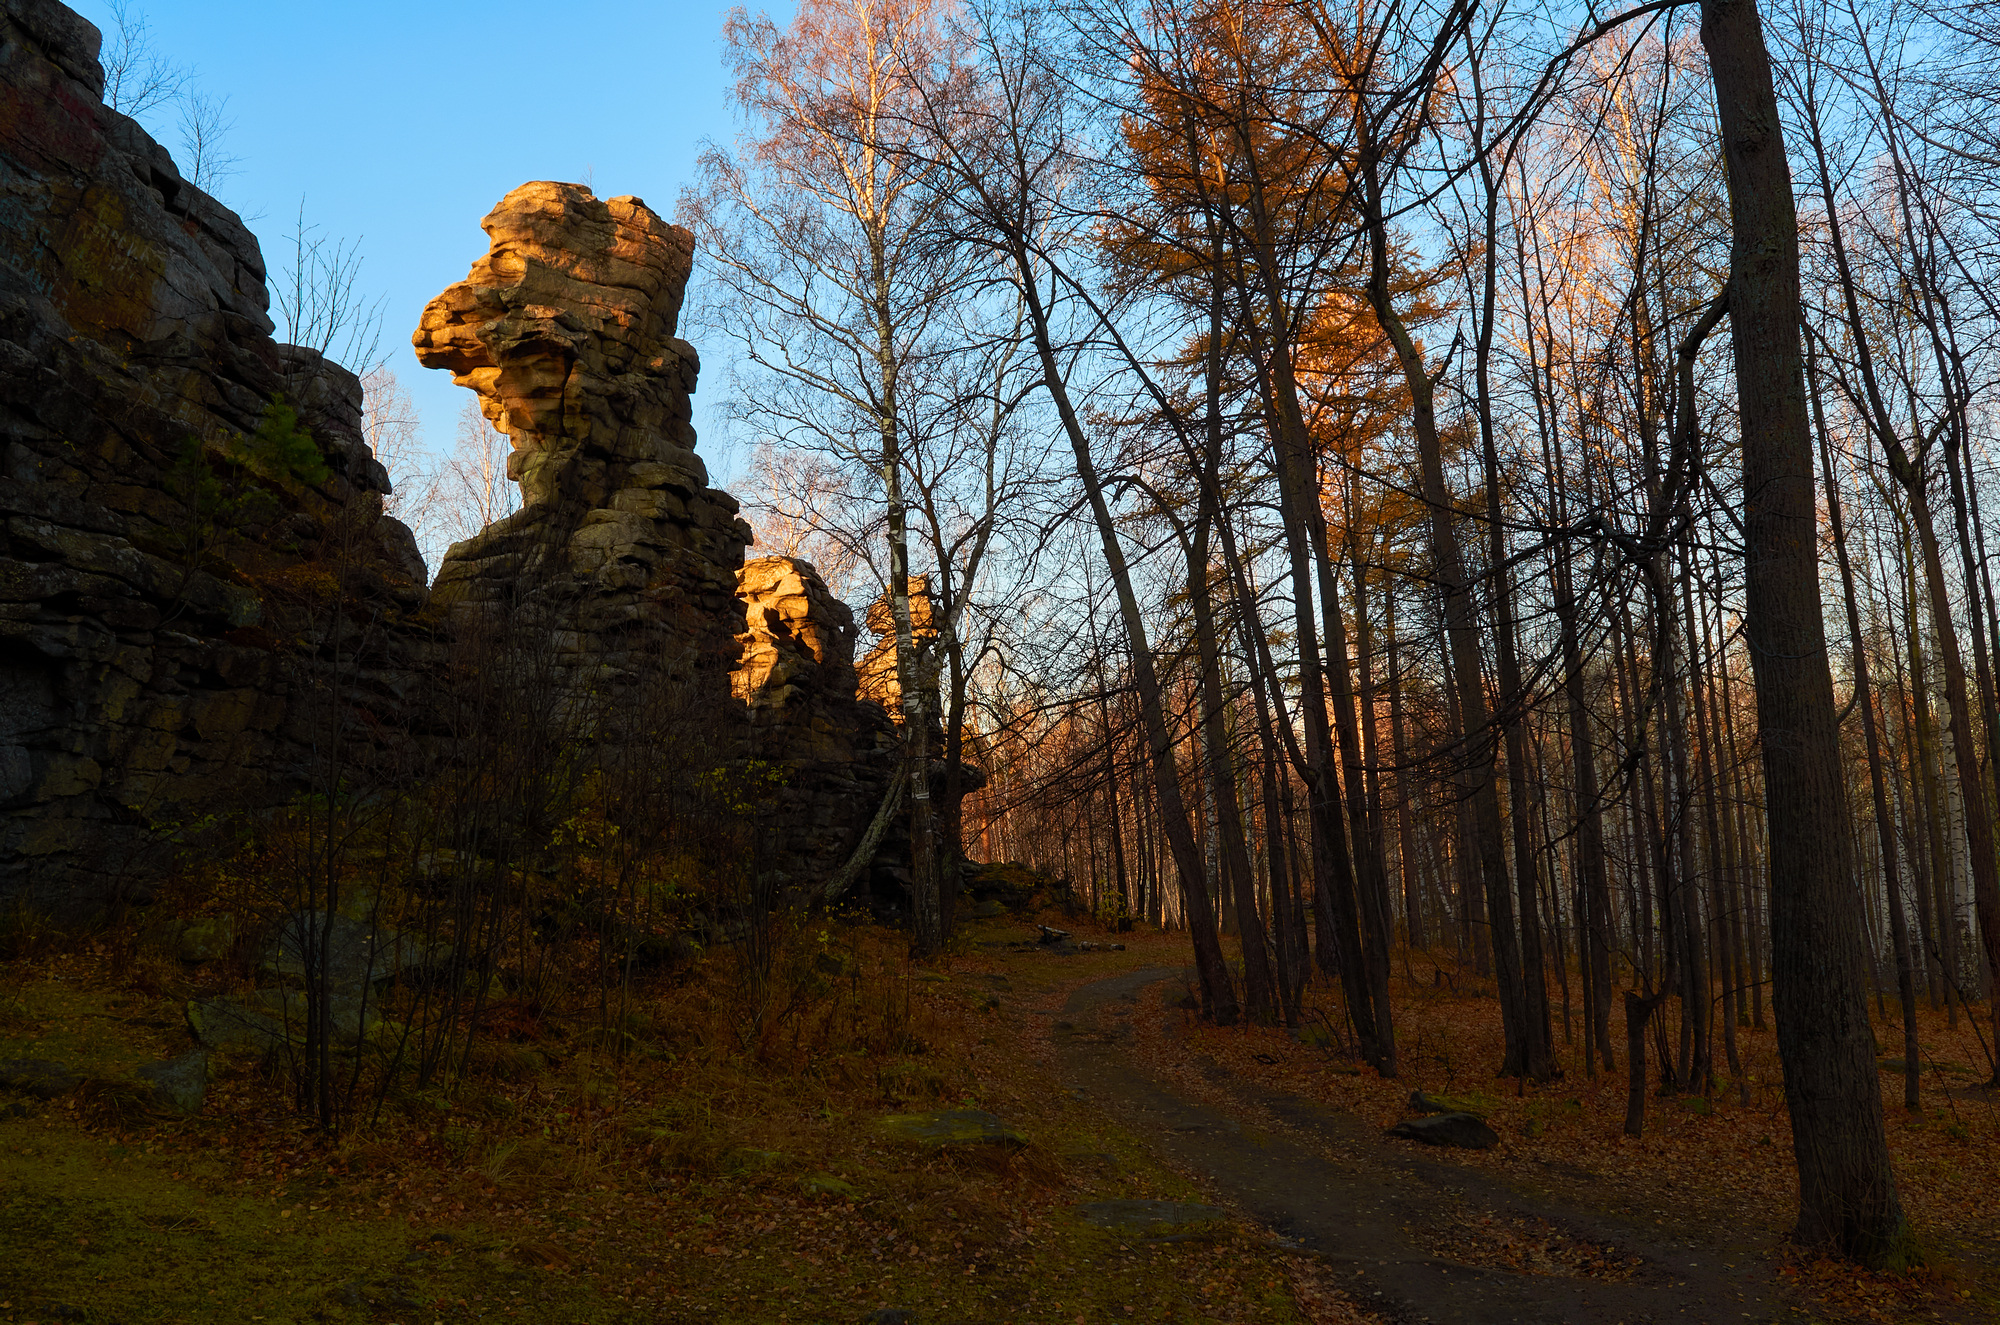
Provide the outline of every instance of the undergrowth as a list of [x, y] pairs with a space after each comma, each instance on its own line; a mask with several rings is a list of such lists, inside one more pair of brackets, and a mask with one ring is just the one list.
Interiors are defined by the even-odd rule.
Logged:
[[[0, 1321], [302, 1321], [851, 1322], [882, 1306], [910, 1309], [918, 1322], [1302, 1320], [1291, 1266], [1259, 1231], [1242, 1229], [1191, 1242], [1141, 1242], [1084, 1226], [1072, 1213], [1077, 1202], [1115, 1197], [1199, 1198], [1194, 1188], [1057, 1085], [1024, 1047], [1023, 1003], [1046, 977], [1040, 957], [1008, 946], [1033, 930], [1007, 918], [970, 925], [956, 955], [927, 968], [908, 962], [906, 936], [857, 918], [815, 917], [780, 926], [752, 972], [729, 944], [675, 969], [636, 975], [618, 1016], [608, 1020], [583, 945], [568, 954], [574, 971], [489, 997], [460, 1070], [420, 1088], [399, 1079], [369, 1118], [336, 1135], [318, 1128], [275, 1063], [253, 1054], [216, 1054], [204, 1112], [177, 1118], [85, 1088], [0, 1123]], [[245, 957], [193, 967], [138, 940], [139, 925], [67, 944], [48, 937], [0, 965], [0, 1056], [60, 1060], [100, 1084], [121, 1080], [133, 1064], [186, 1050], [185, 1000], [239, 988], [251, 976]], [[937, 1153], [890, 1140], [875, 1125], [883, 1115], [937, 1108], [991, 1108], [1030, 1144]]]

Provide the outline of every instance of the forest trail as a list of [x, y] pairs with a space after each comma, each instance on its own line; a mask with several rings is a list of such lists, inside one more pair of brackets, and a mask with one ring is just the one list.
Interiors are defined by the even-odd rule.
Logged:
[[[1665, 1239], [1655, 1231], [1498, 1181], [1466, 1167], [1411, 1154], [1352, 1116], [1262, 1088], [1216, 1065], [1204, 1070], [1257, 1123], [1181, 1097], [1142, 1070], [1127, 1051], [1142, 991], [1182, 972], [1153, 966], [1089, 984], [1071, 994], [1051, 1035], [1064, 1082], [1151, 1144], [1167, 1160], [1284, 1238], [1325, 1257], [1343, 1293], [1393, 1322], [1460, 1322], [1482, 1325], [1775, 1321], [1790, 1316], [1771, 1287], [1768, 1264], [1753, 1249]], [[1448, 1260], [1435, 1249], [1467, 1224], [1467, 1214], [1507, 1225], [1532, 1224], [1642, 1261], [1628, 1278], [1612, 1279], [1514, 1272]]]

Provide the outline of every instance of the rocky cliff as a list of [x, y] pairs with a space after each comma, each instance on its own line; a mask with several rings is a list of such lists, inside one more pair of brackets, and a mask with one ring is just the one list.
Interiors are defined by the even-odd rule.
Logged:
[[[786, 782], [772, 826], [774, 852], [789, 883], [810, 887], [832, 876], [852, 851], [861, 830], [879, 805], [895, 766], [900, 739], [883, 707], [857, 695], [856, 633], [850, 608], [835, 598], [810, 564], [788, 556], [749, 560], [738, 575], [738, 591], [745, 608], [745, 633], [739, 637], [740, 660], [732, 676], [734, 694], [747, 706], [753, 755], [785, 769]], [[857, 881], [870, 904], [893, 903], [907, 882], [908, 835], [892, 830], [872, 869]]]
[[[0, 895], [54, 902], [104, 898], [141, 885], [164, 865], [167, 842], [221, 807], [270, 805], [304, 788], [309, 750], [362, 713], [389, 714], [401, 689], [389, 631], [422, 604], [422, 565], [408, 531], [381, 512], [388, 481], [361, 438], [359, 382], [315, 353], [275, 342], [259, 244], [236, 216], [182, 178], [168, 154], [131, 120], [103, 105], [98, 32], [53, 0], [0, 0], [0, 640]], [[329, 689], [328, 659], [342, 656], [338, 682]]]

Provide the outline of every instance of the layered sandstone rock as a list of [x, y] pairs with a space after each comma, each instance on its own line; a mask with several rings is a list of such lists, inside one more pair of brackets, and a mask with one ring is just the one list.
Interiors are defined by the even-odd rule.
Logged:
[[699, 358], [674, 332], [692, 257], [692, 237], [629, 196], [600, 201], [580, 185], [532, 181], [507, 194], [483, 221], [491, 246], [465, 279], [430, 302], [412, 339], [421, 364], [444, 369], [477, 394], [482, 412], [513, 444], [508, 474], [520, 483], [523, 509], [448, 551], [434, 587], [434, 598], [459, 621], [526, 614], [560, 634], [565, 671], [575, 683], [617, 690], [664, 666], [725, 704], [738, 631], [735, 576], [751, 534], [729, 495], [709, 486], [689, 420]]
[[855, 697], [854, 630], [851, 609], [834, 597], [810, 563], [791, 557], [768, 557], [748, 561], [737, 575], [737, 594], [745, 609], [745, 632], [738, 636], [739, 661], [731, 676], [734, 696], [748, 707], [753, 722], [768, 730], [787, 725], [801, 730], [791, 743], [795, 753], [839, 758], [850, 743], [847, 733], [853, 722], [838, 722], [822, 711], [831, 700]]
[[[853, 612], [830, 592], [810, 563], [788, 557], [767, 557], [746, 562], [737, 579], [745, 614], [740, 660], [732, 678], [735, 696], [747, 706], [752, 756], [783, 767], [787, 778], [772, 825], [772, 858], [786, 882], [808, 888], [833, 875], [850, 854], [863, 826], [873, 816], [895, 767], [900, 740], [882, 707], [857, 695]], [[899, 862], [907, 857], [907, 838], [891, 833], [872, 873], [861, 877], [864, 892], [873, 897], [892, 897], [905, 873]]]
[[[687, 686], [715, 712], [730, 708], [740, 724], [738, 750], [778, 777], [777, 805], [759, 839], [759, 872], [782, 886], [809, 887], [838, 869], [878, 804], [894, 763], [896, 738], [880, 708], [856, 698], [853, 616], [807, 563], [786, 557], [743, 561], [750, 534], [728, 494], [709, 487], [689, 418], [699, 359], [674, 332], [692, 255], [692, 237], [631, 197], [600, 200], [582, 186], [543, 181], [524, 184], [502, 199], [482, 223], [490, 244], [467, 278], [429, 303], [413, 339], [420, 362], [444, 369], [478, 394], [483, 414], [513, 442], [509, 472], [521, 485], [523, 509], [447, 553], [433, 596], [462, 626], [492, 617], [561, 640], [566, 684], [613, 696], [664, 674]], [[674, 755], [671, 734], [631, 730], [617, 739], [661, 742], [663, 758]]]
[[[408, 530], [381, 514], [388, 481], [361, 438], [359, 382], [316, 354], [275, 343], [259, 245], [236, 216], [182, 178], [168, 154], [130, 119], [103, 106], [97, 30], [52, 0], [0, 0], [0, 738], [0, 896], [79, 909], [140, 886], [163, 867], [172, 835], [219, 814], [281, 803], [305, 788], [328, 731], [372, 721], [394, 729], [409, 658], [395, 656], [394, 627], [422, 601], [422, 564]], [[321, 461], [272, 448], [271, 398], [284, 393], [299, 407]]]
[[[886, 591], [869, 605], [864, 622], [877, 640], [856, 666], [859, 695], [886, 710], [900, 724], [903, 720], [901, 682], [896, 660], [896, 626], [893, 609]], [[911, 576], [906, 580], [913, 637], [919, 668], [934, 675], [934, 660], [929, 656], [938, 634], [935, 617], [935, 602], [929, 590], [927, 576]], [[938, 711], [934, 695], [931, 706], [934, 716]]]

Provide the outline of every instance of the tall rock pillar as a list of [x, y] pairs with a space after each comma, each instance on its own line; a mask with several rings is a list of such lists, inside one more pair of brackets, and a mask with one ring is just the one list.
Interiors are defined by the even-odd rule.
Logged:
[[430, 302], [412, 339], [418, 359], [475, 391], [486, 418], [512, 442], [508, 475], [520, 483], [524, 508], [447, 552], [433, 589], [434, 600], [463, 624], [505, 616], [545, 631], [571, 684], [612, 691], [663, 666], [726, 702], [742, 614], [734, 583], [751, 535], [730, 495], [711, 487], [689, 423], [699, 357], [674, 332], [694, 249], [692, 237], [631, 196], [601, 200], [580, 185], [539, 181], [512, 190], [482, 222], [491, 246], [466, 277]]

